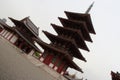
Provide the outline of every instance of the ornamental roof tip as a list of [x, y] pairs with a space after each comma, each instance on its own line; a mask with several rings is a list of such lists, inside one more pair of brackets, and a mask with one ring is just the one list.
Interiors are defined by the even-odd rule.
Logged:
[[[93, 26], [90, 14], [88, 12], [90, 11], [87, 11], [87, 13], [80, 13], [74, 12], [64, 11], [64, 12], [69, 20], [82, 21], [84, 21], [86, 24], [89, 32], [93, 34], [97, 34], [96, 33]], [[92, 5], [93, 5], [93, 4], [92, 3]], [[90, 6], [90, 8], [91, 8], [91, 7]]]
[[92, 8], [95, 2], [94, 0], [93, 2], [88, 8], [85, 13], [88, 14]]

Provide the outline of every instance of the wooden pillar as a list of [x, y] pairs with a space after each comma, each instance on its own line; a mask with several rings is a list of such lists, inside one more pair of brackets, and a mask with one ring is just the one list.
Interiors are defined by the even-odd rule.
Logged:
[[12, 37], [13, 33], [10, 33], [7, 38], [9, 41], [11, 37]]
[[6, 40], [7, 38], [7, 37], [10, 33], [11, 32], [7, 32], [5, 36]]
[[58, 66], [57, 66], [60, 60], [60, 56], [58, 55], [57, 55], [55, 63], [53, 69], [56, 70], [58, 69]]
[[60, 73], [61, 73], [61, 72], [63, 69], [65, 65], [64, 62], [61, 62], [60, 66], [58, 68], [57, 72]]
[[2, 27], [1, 29], [0, 27], [0, 34], [3, 30]]
[[49, 64], [51, 61], [53, 57], [53, 55], [49, 54], [48, 54], [46, 58], [45, 58], [43, 62], [48, 65], [49, 65]]
[[4, 37], [7, 32], [7, 30], [5, 30], [2, 35]]

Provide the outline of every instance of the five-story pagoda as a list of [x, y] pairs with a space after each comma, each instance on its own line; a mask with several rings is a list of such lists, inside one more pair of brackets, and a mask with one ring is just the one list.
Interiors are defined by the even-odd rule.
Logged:
[[40, 62], [41, 61], [52, 68], [58, 72], [58, 73], [63, 74], [65, 73], [68, 67], [74, 68], [74, 69], [78, 71], [83, 72], [79, 66], [73, 61], [73, 57], [78, 58], [78, 59], [86, 62], [86, 60], [82, 55], [82, 54], [79, 50], [79, 48], [84, 50], [89, 51], [89, 50], [85, 42], [86, 41], [92, 42], [92, 40], [90, 36], [90, 32], [91, 33], [95, 34], [95, 32], [91, 21], [90, 14], [86, 13], [82, 14], [81, 13], [77, 13], [65, 11], [66, 16], [67, 14], [68, 19], [59, 17], [58, 18], [60, 21], [62, 25], [63, 26], [61, 26], [54, 24], [50, 24], [57, 33], [57, 35], [54, 35], [46, 31], [43, 31], [44, 33], [48, 38], [51, 42], [52, 43], [48, 44], [36, 38], [33, 39], [45, 50], [40, 58]]

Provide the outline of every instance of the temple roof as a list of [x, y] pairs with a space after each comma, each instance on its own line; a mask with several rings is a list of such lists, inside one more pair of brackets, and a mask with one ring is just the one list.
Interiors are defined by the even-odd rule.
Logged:
[[[56, 36], [45, 31], [44, 32], [45, 34], [52, 42], [56, 42], [54, 41], [61, 43], [63, 45], [68, 46], [69, 50], [68, 49], [68, 54], [70, 54], [70, 53], [75, 57], [86, 62], [85, 58], [84, 58], [80, 52], [75, 44], [75, 42], [73, 41], [62, 37]], [[61, 49], [60, 49], [61, 51], [63, 50]], [[57, 47], [57, 46], [56, 45], [56, 47]], [[63, 49], [64, 49], [64, 48], [63, 47]], [[70, 52], [69, 53], [69, 51], [70, 51]]]
[[58, 34], [59, 35], [65, 34], [66, 36], [66, 34], [69, 35], [74, 38], [76, 44], [78, 48], [82, 48], [81, 49], [89, 51], [89, 50], [85, 42], [81, 32], [77, 30], [71, 29], [72, 28], [63, 27], [53, 24], [51, 24], [52, 26]]
[[38, 36], [39, 34], [39, 28], [31, 21], [29, 17], [27, 17], [21, 20], [24, 24], [25, 24], [27, 28], [31, 30], [34, 34]]
[[111, 70], [111, 74], [112, 80], [120, 80], [120, 73], [116, 72], [116, 73], [112, 71]]
[[90, 36], [86, 25], [84, 21], [81, 21], [77, 22], [79, 21], [70, 20], [63, 18], [61, 18], [59, 17], [60, 22], [62, 23], [63, 27], [68, 27], [69, 28], [78, 30], [82, 32], [83, 38], [87, 41], [88, 41], [92, 42], [92, 40]]
[[0, 27], [5, 26], [9, 26], [5, 23], [7, 22], [5, 22], [1, 19], [0, 18], [0, 23], [2, 26]]
[[41, 52], [37, 47], [26, 38], [15, 28], [17, 27], [11, 27], [6, 24], [5, 25], [0, 23], [3, 27], [15, 33], [16, 33], [22, 38], [30, 45], [36, 50], [39, 52]]
[[11, 31], [14, 31], [14, 27], [11, 27], [5, 23], [5, 22], [0, 19], [0, 26], [3, 28], [7, 29]]
[[14, 18], [9, 18], [17, 27], [19, 25], [26, 26], [34, 36], [38, 37], [38, 33], [39, 35], [38, 30], [38, 29], [32, 22], [29, 18], [25, 18], [22, 20], [21, 21], [13, 19]]
[[30, 47], [32, 47], [39, 52], [41, 52], [34, 44], [25, 37], [16, 29], [15, 28], [15, 32], [22, 38], [30, 45], [32, 46]]
[[63, 55], [64, 59], [67, 60], [67, 61], [69, 65], [69, 67], [73, 68], [81, 72], [84, 72], [72, 61], [72, 57], [68, 54], [67, 55], [68, 52], [67, 51], [63, 51], [55, 47], [53, 47], [53, 46], [46, 43], [35, 38], [34, 39], [37, 43], [38, 41], [38, 43], [42, 48], [46, 50], [50, 50], [58, 54], [58, 53]]
[[65, 13], [68, 18], [68, 19], [72, 20], [83, 21], [86, 23], [88, 30], [90, 33], [96, 34], [94, 29], [93, 26], [91, 19], [91, 18], [90, 14], [87, 14], [83, 13], [85, 14], [72, 12], [65, 11]]

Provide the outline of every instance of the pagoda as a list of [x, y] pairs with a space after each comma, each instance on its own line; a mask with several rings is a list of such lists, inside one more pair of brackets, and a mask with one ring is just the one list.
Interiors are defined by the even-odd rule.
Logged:
[[120, 80], [120, 73], [116, 72], [116, 73], [112, 71], [111, 70], [111, 74], [112, 80]]
[[74, 69], [83, 73], [82, 69], [76, 64], [73, 60], [74, 57], [85, 62], [87, 61], [83, 56], [79, 49], [79, 48], [84, 50], [86, 51], [90, 51], [85, 42], [85, 41], [92, 42], [93, 42], [91, 38], [90, 33], [95, 34], [96, 34], [94, 29], [92, 23], [90, 16], [90, 14], [86, 13], [83, 14], [79, 13], [65, 11], [66, 16], [67, 14], [67, 19], [65, 18], [58, 17], [62, 25], [62, 26], [51, 23], [51, 25], [55, 31], [56, 31], [57, 35], [52, 34], [46, 31], [43, 31], [43, 32], [47, 37], [50, 41], [50, 44], [44, 42], [36, 38], [33, 39], [45, 50], [40, 58], [40, 62], [41, 61], [50, 67], [55, 70], [59, 73], [63, 75], [64, 75], [66, 71], [69, 67]]

